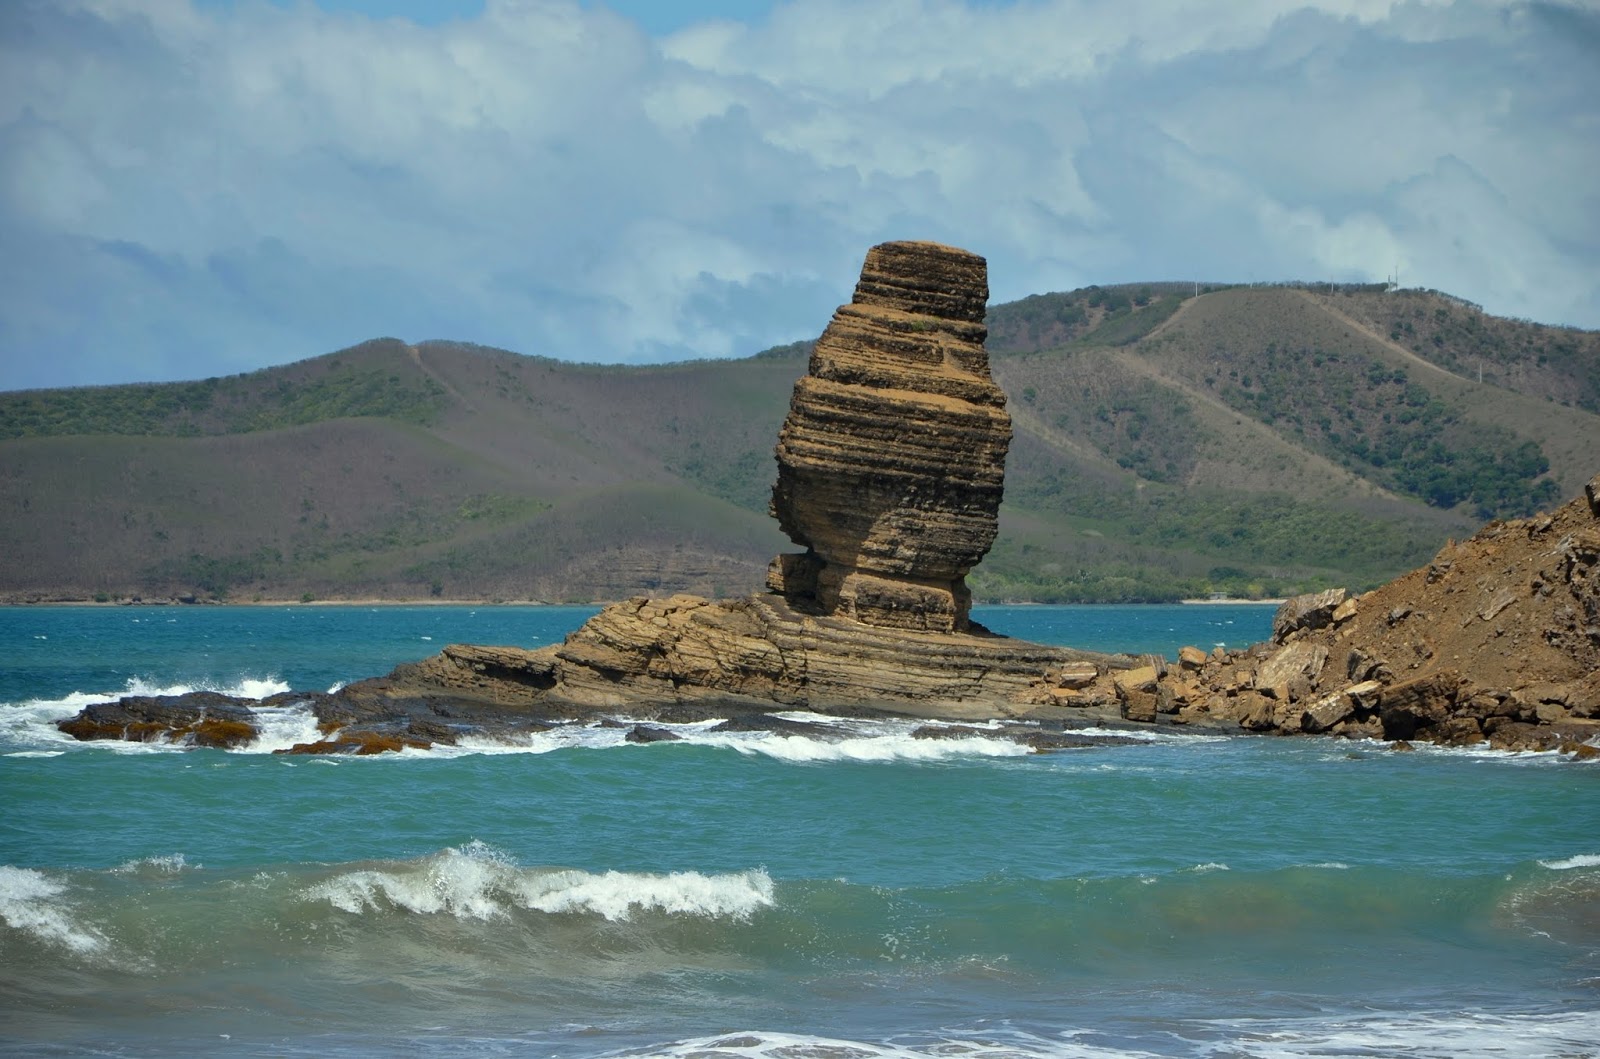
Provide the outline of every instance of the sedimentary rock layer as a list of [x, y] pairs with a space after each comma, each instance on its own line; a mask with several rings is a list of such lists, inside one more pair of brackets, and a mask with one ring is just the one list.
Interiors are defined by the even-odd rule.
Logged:
[[531, 652], [454, 646], [423, 662], [396, 671], [378, 691], [389, 696], [412, 686], [421, 694], [452, 694], [574, 715], [603, 709], [642, 715], [692, 704], [717, 704], [746, 709], [805, 709], [836, 713], [867, 711], [953, 719], [1032, 715], [1040, 704], [1031, 697], [1042, 673], [1066, 665], [1084, 666], [1100, 675], [1136, 666], [1133, 658], [1045, 646], [991, 635], [938, 634], [876, 628], [845, 619], [798, 613], [775, 595], [716, 601], [681, 594], [661, 601], [642, 597], [608, 607], [559, 645]]
[[770, 509], [790, 538], [808, 550], [774, 560], [768, 585], [798, 609], [888, 628], [952, 632], [967, 630], [970, 599], [963, 579], [994, 542], [1010, 428], [1004, 394], [992, 381], [983, 342], [987, 288], [985, 259], [961, 250], [925, 242], [886, 243], [870, 250], [852, 302], [840, 308], [814, 348], [807, 375], [797, 382], [777, 447], [778, 475]]

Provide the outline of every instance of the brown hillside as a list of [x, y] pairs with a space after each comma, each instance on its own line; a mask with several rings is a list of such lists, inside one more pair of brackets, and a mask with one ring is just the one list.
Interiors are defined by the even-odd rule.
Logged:
[[[782, 538], [765, 512], [775, 469], [772, 447], [794, 382], [805, 370], [806, 343], [743, 360], [631, 368], [578, 365], [456, 343], [378, 340], [293, 365], [203, 382], [0, 394], [0, 599], [160, 596], [594, 599], [679, 590], [715, 594], [755, 590]], [[1445, 365], [1468, 355], [1443, 323], [1409, 346], [1384, 333], [1380, 308], [1412, 311], [1413, 301], [1361, 289], [1232, 288], [1193, 296], [1193, 286], [1152, 284], [1046, 295], [988, 309], [993, 370], [1015, 424], [995, 547], [967, 579], [978, 600], [1150, 600], [1211, 593], [1282, 595], [1341, 584], [1363, 589], [1409, 569], [1492, 514], [1519, 517], [1572, 493], [1600, 460], [1600, 416], [1537, 393], [1464, 378]], [[1471, 334], [1496, 334], [1537, 363], [1544, 388], [1581, 386], [1597, 336], [1486, 318]]]

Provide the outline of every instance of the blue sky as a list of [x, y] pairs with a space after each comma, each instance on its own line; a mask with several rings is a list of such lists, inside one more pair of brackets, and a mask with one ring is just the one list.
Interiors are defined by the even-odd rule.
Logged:
[[4, 0], [0, 23], [0, 389], [207, 377], [302, 359], [379, 335], [459, 339], [565, 359], [622, 362], [743, 355], [817, 333], [850, 290], [866, 247], [889, 238], [936, 238], [988, 256], [994, 299], [1131, 280], [1385, 279], [1446, 290], [1503, 314], [1587, 327], [1600, 325], [1600, 0], [1510, 3], [1493, 0], [708, 0], [497, 0], [388, 3], [373, 0]]

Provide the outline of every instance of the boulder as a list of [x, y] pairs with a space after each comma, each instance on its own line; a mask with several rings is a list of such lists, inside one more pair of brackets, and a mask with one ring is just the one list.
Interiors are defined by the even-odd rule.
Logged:
[[1326, 732], [1355, 714], [1356, 706], [1354, 698], [1342, 689], [1335, 694], [1323, 697], [1306, 708], [1302, 713], [1300, 726], [1301, 730], [1312, 733]]
[[1255, 691], [1247, 690], [1239, 693], [1234, 699], [1231, 711], [1237, 718], [1239, 727], [1253, 731], [1271, 731], [1276, 725], [1276, 705], [1273, 700]]
[[1274, 617], [1273, 626], [1273, 642], [1284, 644], [1292, 633], [1302, 630], [1317, 630], [1332, 624], [1334, 612], [1346, 599], [1346, 589], [1336, 588], [1314, 593], [1309, 593], [1286, 600], [1279, 608]]
[[1459, 679], [1451, 672], [1441, 672], [1387, 686], [1377, 696], [1377, 706], [1386, 739], [1412, 740], [1420, 732], [1441, 725], [1450, 715], [1455, 700]]
[[1255, 688], [1282, 702], [1303, 698], [1320, 675], [1330, 653], [1325, 646], [1304, 641], [1299, 641], [1280, 648], [1258, 667], [1254, 679]]

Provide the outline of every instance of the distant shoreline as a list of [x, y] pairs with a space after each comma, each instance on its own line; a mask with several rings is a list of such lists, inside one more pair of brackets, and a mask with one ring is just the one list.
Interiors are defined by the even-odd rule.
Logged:
[[[289, 599], [229, 600], [196, 599], [187, 600], [169, 597], [152, 599], [99, 601], [78, 598], [0, 599], [0, 606], [63, 606], [97, 608], [136, 607], [202, 607], [225, 606], [268, 607], [294, 606], [301, 607], [356, 606], [366, 607], [415, 606], [440, 607], [604, 607], [620, 601], [556, 602], [530, 599], [510, 600], [459, 599], [321, 598], [310, 600]], [[1284, 598], [1255, 599], [1229, 597], [1182, 599], [1172, 603], [1131, 604], [1111, 601], [1052, 604], [1029, 601], [1012, 601], [974, 604], [974, 606], [1070, 606], [1185, 605], [1282, 605]]]

